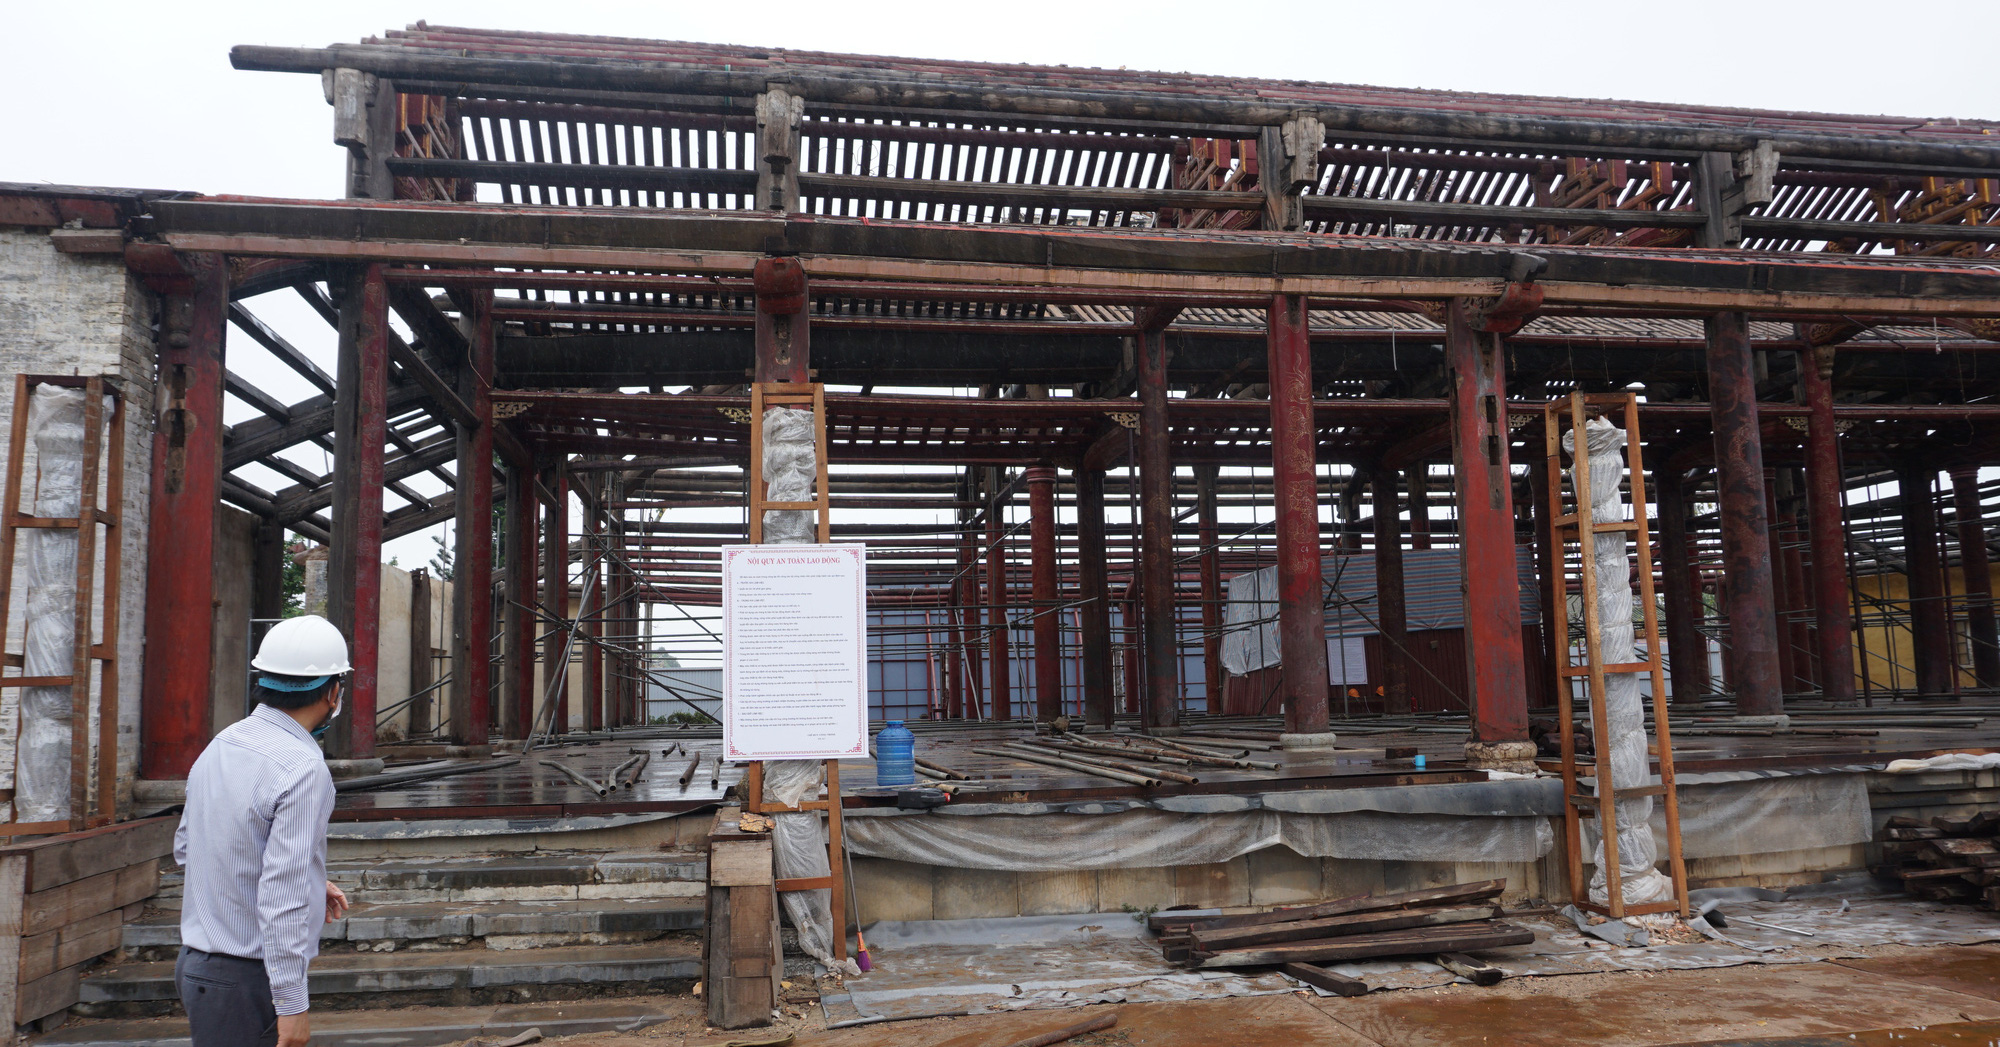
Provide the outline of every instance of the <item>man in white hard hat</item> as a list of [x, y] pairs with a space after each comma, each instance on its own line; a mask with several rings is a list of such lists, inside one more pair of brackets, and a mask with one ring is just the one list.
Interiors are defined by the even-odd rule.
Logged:
[[326, 876], [326, 831], [336, 795], [316, 736], [342, 710], [342, 676], [349, 671], [347, 644], [338, 629], [321, 616], [307, 615], [278, 622], [266, 635], [254, 660], [256, 706], [249, 716], [218, 733], [194, 764], [187, 781], [187, 802], [175, 839], [175, 858], [186, 871], [176, 983], [189, 1020], [193, 1047], [304, 1047], [310, 1039], [306, 967], [318, 951], [320, 925], [343, 916], [349, 900]]

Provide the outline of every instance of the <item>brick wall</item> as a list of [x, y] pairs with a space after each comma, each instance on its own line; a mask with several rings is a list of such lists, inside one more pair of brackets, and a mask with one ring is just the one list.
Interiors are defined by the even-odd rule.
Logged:
[[[52, 247], [48, 230], [0, 226], [0, 454], [4, 454], [11, 424], [14, 377], [18, 373], [115, 376], [127, 394], [125, 490], [121, 514], [122, 593], [118, 657], [120, 802], [127, 802], [136, 762], [138, 701], [141, 679], [149, 488], [153, 427], [154, 297], [128, 275], [121, 256], [61, 254]], [[14, 718], [17, 690], [0, 697], [0, 787], [12, 786]], [[8, 650], [20, 650], [19, 611], [7, 632]], [[27, 469], [32, 472], [32, 447]]]

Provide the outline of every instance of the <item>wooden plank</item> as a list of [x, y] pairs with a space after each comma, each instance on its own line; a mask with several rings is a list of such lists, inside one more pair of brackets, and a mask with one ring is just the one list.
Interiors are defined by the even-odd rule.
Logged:
[[1372, 912], [1416, 906], [1478, 901], [1498, 896], [1505, 887], [1505, 881], [1496, 879], [1422, 890], [1375, 895], [1357, 895], [1322, 903], [1249, 914], [1221, 916], [1188, 916], [1169, 911], [1156, 913], [1148, 918], [1149, 928], [1156, 931], [1167, 925], [1185, 926], [1193, 929], [1256, 926], [1300, 920], [1317, 919], [1351, 913]]
[[1345, 935], [1483, 921], [1499, 917], [1503, 912], [1496, 906], [1454, 908], [1445, 907], [1347, 915], [1320, 920], [1290, 922], [1259, 927], [1194, 930], [1191, 943], [1196, 950], [1211, 952], [1296, 940], [1333, 938]]
[[25, 897], [23, 887], [29, 862], [27, 856], [19, 854], [0, 854], [0, 1015], [17, 1013], [19, 999], [22, 923]]
[[1293, 962], [1317, 964], [1395, 956], [1472, 951], [1534, 942], [1534, 932], [1500, 923], [1479, 923], [1287, 943], [1263, 948], [1230, 950], [1205, 956], [1197, 953], [1196, 967], [1270, 966]]
[[124, 909], [101, 914], [60, 929], [21, 939], [19, 980], [24, 983], [42, 978], [62, 968], [81, 964], [117, 949], [122, 943], [122, 932], [125, 921]]
[[1319, 966], [1303, 963], [1285, 963], [1280, 968], [1281, 972], [1298, 980], [1344, 997], [1350, 997], [1364, 995], [1370, 990], [1365, 981], [1341, 975]]
[[81, 967], [74, 966], [59, 970], [34, 981], [19, 986], [14, 1019], [16, 1024], [25, 1024], [66, 1009], [77, 1002]]
[[22, 852], [31, 858], [26, 889], [33, 893], [169, 855], [178, 819], [170, 815], [121, 823], [6, 848], [6, 853]]
[[143, 900], [157, 891], [159, 873], [157, 858], [124, 869], [100, 874], [44, 891], [28, 893], [24, 898], [21, 919], [21, 935], [34, 935], [57, 929]]
[[772, 844], [769, 839], [714, 841], [711, 846], [709, 864], [709, 886], [714, 887], [732, 887], [766, 885], [773, 883], [774, 872]]

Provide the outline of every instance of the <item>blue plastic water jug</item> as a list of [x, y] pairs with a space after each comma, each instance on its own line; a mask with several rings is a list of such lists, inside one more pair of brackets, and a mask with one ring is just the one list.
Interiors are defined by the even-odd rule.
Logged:
[[878, 734], [876, 740], [876, 784], [883, 786], [898, 786], [915, 784], [914, 736], [901, 722], [891, 720]]

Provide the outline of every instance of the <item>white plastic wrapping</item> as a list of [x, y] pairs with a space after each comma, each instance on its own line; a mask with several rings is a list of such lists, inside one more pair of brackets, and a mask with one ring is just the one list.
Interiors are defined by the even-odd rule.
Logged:
[[1223, 632], [1220, 644], [1220, 657], [1225, 668], [1231, 675], [1242, 675], [1280, 663], [1276, 566], [1272, 566], [1236, 575], [1227, 580]]
[[[816, 437], [812, 411], [768, 407], [760, 423], [763, 427], [762, 472], [766, 485], [765, 498], [775, 501], [811, 501], [817, 476]], [[779, 879], [824, 877], [830, 875], [827, 838], [818, 813], [776, 813], [772, 835], [775, 873]], [[782, 892], [780, 899], [797, 932], [801, 949], [825, 965], [858, 975], [859, 971], [852, 961], [837, 965], [830, 952], [834, 933], [828, 890]], [[763, 801], [792, 805], [818, 796], [824, 781], [824, 764], [817, 760], [766, 761]], [[808, 544], [816, 540], [816, 514], [808, 510], [774, 510], [765, 512], [763, 537], [766, 544]]]
[[[1614, 531], [1593, 536], [1594, 591], [1585, 597], [1595, 600], [1598, 629], [1598, 656], [1604, 664], [1637, 662], [1633, 616], [1634, 604], [1626, 532]], [[1593, 701], [1602, 701], [1608, 736], [1597, 744], [1608, 745], [1612, 784], [1615, 789], [1640, 788], [1648, 782], [1649, 763], [1639, 674], [1606, 672], [1604, 694], [1591, 696]], [[1649, 826], [1654, 803], [1650, 796], [1616, 802], [1621, 892], [1627, 905], [1662, 901], [1672, 896], [1672, 881], [1657, 871], [1658, 850]], [[1626, 520], [1622, 487], [1627, 433], [1601, 417], [1585, 423], [1591, 491], [1576, 491], [1579, 504], [1588, 501], [1593, 521], [1602, 525]], [[1609, 896], [1601, 843], [1589, 893], [1592, 900], [1603, 904]], [[1575, 458], [1575, 430], [1563, 434], [1563, 448]]]
[[[73, 672], [78, 534], [74, 529], [34, 528], [21, 531], [24, 566], [24, 676], [67, 676]], [[17, 821], [34, 822], [64, 820], [70, 817], [71, 753], [73, 707], [70, 687], [30, 687], [22, 691], [15, 796]], [[32, 514], [52, 518], [78, 517], [82, 500], [85, 392], [45, 385], [36, 387], [30, 406], [29, 429], [38, 464]]]
[[855, 854], [937, 866], [1027, 872], [1215, 864], [1280, 844], [1305, 857], [1375, 860], [1508, 863], [1537, 861], [1553, 848], [1554, 833], [1546, 817], [1470, 817], [1361, 811], [1337, 814], [1290, 813], [1270, 809], [1204, 814], [1138, 809], [1111, 814], [1063, 814], [969, 817], [850, 817], [843, 824], [849, 846]]
[[[763, 420], [762, 467], [767, 499], [775, 501], [805, 501], [813, 499], [817, 474], [816, 441], [812, 411], [773, 406], [765, 410]], [[764, 542], [771, 544], [812, 543], [816, 537], [816, 514], [809, 510], [769, 510], [764, 514]]]

